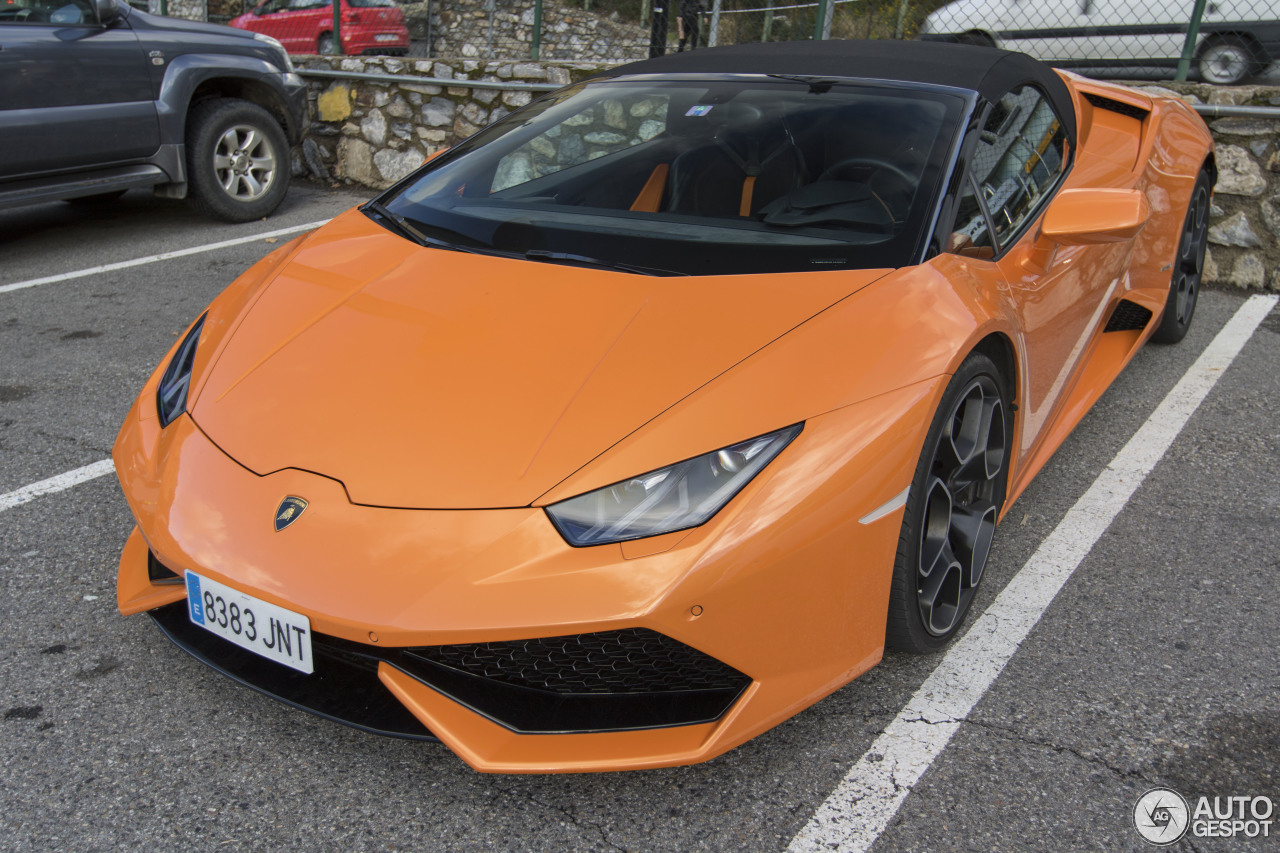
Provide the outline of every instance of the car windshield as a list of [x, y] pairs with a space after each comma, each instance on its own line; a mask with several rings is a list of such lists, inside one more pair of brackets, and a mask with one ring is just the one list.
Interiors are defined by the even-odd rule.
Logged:
[[381, 199], [385, 210], [424, 237], [464, 248], [567, 262], [590, 262], [676, 274], [713, 275], [901, 266], [914, 262], [965, 102], [961, 96], [944, 91], [889, 84], [754, 76], [721, 79], [639, 78], [580, 84], [544, 97], [473, 136]]

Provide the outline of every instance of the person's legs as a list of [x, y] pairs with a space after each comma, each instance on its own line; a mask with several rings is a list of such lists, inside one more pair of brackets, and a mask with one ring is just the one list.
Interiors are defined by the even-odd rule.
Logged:
[[678, 17], [679, 35], [679, 51], [683, 51], [687, 41], [691, 49], [696, 49], [698, 45], [698, 15], [692, 15]]

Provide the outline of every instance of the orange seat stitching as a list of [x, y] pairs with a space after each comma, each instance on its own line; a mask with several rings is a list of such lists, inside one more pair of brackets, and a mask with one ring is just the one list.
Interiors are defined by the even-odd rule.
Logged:
[[630, 211], [649, 212], [658, 212], [662, 200], [670, 164], [663, 163], [656, 166], [639, 194], [631, 206]]

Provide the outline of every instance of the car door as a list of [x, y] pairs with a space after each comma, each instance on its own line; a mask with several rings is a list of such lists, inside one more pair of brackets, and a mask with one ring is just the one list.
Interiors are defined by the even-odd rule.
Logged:
[[975, 263], [994, 265], [1005, 285], [1004, 297], [1021, 330], [1021, 340], [1015, 342], [1024, 362], [1018, 395], [1021, 414], [1021, 453], [1030, 452], [1065, 400], [1102, 319], [1111, 292], [1120, 286], [1131, 246], [1127, 243], [1100, 245], [1058, 245], [1040, 234], [1039, 221], [1065, 176], [1067, 144], [1063, 124], [1039, 89], [1026, 85], [1009, 92], [993, 104], [981, 126], [964, 181], [950, 249]]
[[1005, 19], [1001, 21], [999, 38], [1001, 48], [1022, 52], [1043, 60], [1065, 60], [1088, 55], [1091, 38], [1084, 29], [1088, 24], [1085, 12], [1092, 0], [1060, 0], [1045, 3], [1017, 2], [1005, 5]]
[[88, 0], [14, 0], [0, 18], [0, 178], [137, 160], [156, 153], [161, 137], [145, 55], [124, 18], [105, 26], [100, 24]]
[[1092, 51], [1082, 57], [1104, 60], [1116, 60], [1122, 65], [1127, 61], [1168, 59], [1176, 59], [1180, 54], [1192, 5], [1181, 0], [1130, 0], [1124, 3], [1111, 3], [1104, 0], [1086, 0], [1088, 23], [1094, 35], [1090, 40]]

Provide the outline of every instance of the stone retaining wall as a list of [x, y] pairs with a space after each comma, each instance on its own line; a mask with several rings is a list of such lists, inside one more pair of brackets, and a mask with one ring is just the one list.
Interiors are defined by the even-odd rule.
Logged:
[[[309, 135], [294, 155], [294, 173], [326, 181], [337, 180], [377, 188], [386, 187], [413, 171], [430, 155], [454, 144], [528, 102], [539, 92], [417, 83], [383, 83], [309, 78], [313, 122]], [[389, 74], [468, 81], [473, 80], [564, 85], [594, 74], [598, 65], [572, 62], [483, 62], [476, 60], [421, 60], [380, 57], [356, 58], [308, 57], [305, 68]]]
[[[1241, 118], [1207, 119], [1215, 140], [1219, 177], [1214, 194], [1205, 277], [1208, 282], [1233, 285], [1245, 289], [1267, 289], [1280, 291], [1280, 120]], [[1203, 84], [1166, 84], [1159, 86], [1137, 84], [1139, 88], [1163, 94], [1177, 94], [1191, 103], [1280, 107], [1280, 87], [1214, 87]]]
[[[402, 6], [413, 39], [430, 41], [427, 55], [460, 57], [464, 59], [529, 59], [531, 52], [534, 18], [533, 4], [525, 0], [437, 0]], [[647, 57], [649, 37], [648, 30], [613, 13], [586, 12], [580, 3], [571, 4], [553, 0], [544, 0], [540, 55], [544, 60], [604, 61], [614, 62]]]
[[[433, 153], [454, 144], [529, 101], [538, 93], [532, 91], [484, 89], [462, 85], [336, 81], [309, 78], [314, 120], [309, 136], [294, 153], [294, 174], [382, 189], [411, 172]], [[1280, 120], [1224, 118], [1209, 120], [1216, 140], [1219, 174], [1212, 212], [1206, 281], [1251, 289], [1280, 290]], [[605, 67], [596, 63], [402, 59], [386, 57], [353, 58], [319, 57], [306, 59], [307, 68], [419, 76], [461, 81], [475, 80], [564, 85], [582, 79]], [[1215, 88], [1199, 84], [1162, 85], [1136, 84], [1149, 91], [1179, 95], [1194, 103], [1280, 106], [1280, 87]], [[584, 141], [591, 132], [610, 133], [616, 130], [603, 115], [601, 127], [584, 129]]]

